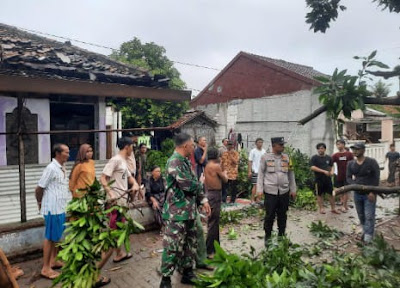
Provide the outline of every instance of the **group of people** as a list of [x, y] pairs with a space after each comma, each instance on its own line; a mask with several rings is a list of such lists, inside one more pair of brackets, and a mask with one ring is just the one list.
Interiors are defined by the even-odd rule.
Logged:
[[[77, 154], [76, 160], [69, 175], [64, 167], [69, 157], [69, 147], [64, 144], [55, 144], [52, 151], [53, 161], [45, 168], [36, 188], [35, 193], [39, 209], [45, 220], [45, 238], [43, 248], [43, 266], [40, 274], [47, 279], [55, 279], [60, 273], [54, 270], [62, 267], [62, 262], [56, 261], [57, 249], [56, 245], [62, 238], [66, 220], [66, 208], [69, 201], [73, 198], [80, 198], [84, 196], [86, 187], [92, 185], [96, 177], [92, 146], [88, 144], [82, 144]], [[105, 191], [108, 205], [118, 205], [124, 207], [128, 207], [130, 199], [141, 198], [139, 183], [146, 183], [141, 177], [143, 175], [137, 175], [138, 181], [135, 177], [136, 167], [139, 166], [138, 172], [142, 171], [144, 160], [140, 160], [137, 166], [133, 153], [133, 140], [129, 137], [122, 137], [118, 142], [119, 152], [107, 162], [101, 174], [100, 181]], [[117, 229], [117, 221], [123, 221], [118, 211], [114, 210], [109, 215], [109, 225], [111, 229]], [[118, 262], [131, 258], [133, 255], [117, 247], [113, 261]], [[104, 266], [114, 251], [104, 253], [101, 261], [98, 265], [99, 270]], [[95, 287], [100, 287], [109, 283], [111, 279], [101, 276]], [[146, 146], [141, 144], [139, 158], [145, 158]]]
[[[138, 180], [136, 166], [143, 167], [143, 161], [137, 164], [133, 155], [133, 140], [127, 136], [118, 140], [119, 153], [110, 159], [103, 169], [100, 180], [106, 192], [107, 199], [111, 204], [128, 207], [128, 199], [133, 199], [141, 193], [140, 184], [145, 185], [145, 198], [154, 211], [155, 219], [163, 229], [163, 249], [161, 265], [162, 280], [159, 287], [171, 288], [171, 277], [176, 267], [182, 275], [182, 283], [193, 284], [196, 277], [192, 268], [209, 268], [204, 263], [205, 257], [212, 258], [215, 252], [214, 243], [219, 241], [219, 225], [221, 206], [227, 202], [227, 190], [231, 194], [230, 203], [236, 203], [238, 171], [240, 159], [239, 154], [228, 139], [223, 139], [221, 148], [207, 147], [207, 139], [200, 136], [196, 147], [194, 139], [188, 134], [182, 133], [175, 136], [175, 150], [167, 162], [164, 179], [161, 174], [161, 167], [157, 166], [151, 167], [151, 177], [141, 173]], [[52, 280], [60, 274], [55, 269], [63, 265], [55, 260], [57, 252], [56, 244], [62, 237], [66, 220], [65, 209], [71, 197], [78, 198], [83, 196], [85, 187], [92, 184], [95, 178], [95, 170], [92, 147], [87, 144], [82, 144], [69, 177], [66, 172], [65, 164], [69, 156], [68, 145], [56, 144], [53, 148], [53, 160], [45, 169], [35, 192], [39, 207], [45, 219], [44, 261], [41, 275]], [[289, 200], [296, 197], [296, 182], [289, 155], [284, 153], [284, 137], [273, 137], [271, 141], [271, 152], [266, 152], [263, 148], [263, 139], [257, 137], [254, 148], [249, 152], [248, 174], [252, 184], [251, 202], [256, 203], [263, 198], [266, 211], [264, 220], [265, 246], [269, 245], [274, 221], [277, 217], [278, 236], [285, 235]], [[379, 166], [375, 160], [364, 156], [365, 146], [362, 142], [350, 147], [354, 153], [345, 150], [345, 141], [339, 139], [336, 144], [339, 151], [330, 157], [326, 153], [326, 144], [320, 143], [316, 146], [318, 153], [311, 158], [310, 168], [315, 174], [315, 190], [320, 213], [324, 214], [323, 195], [327, 194], [331, 204], [331, 212], [337, 214], [333, 192], [332, 177], [335, 174], [334, 187], [341, 187], [348, 184], [379, 185]], [[363, 227], [362, 241], [370, 242], [374, 233], [376, 198], [375, 193], [362, 194], [354, 191], [354, 201], [360, 222]], [[118, 262], [131, 258], [132, 254], [117, 248], [113, 261]], [[110, 229], [115, 229], [117, 221], [124, 221], [115, 209], [109, 216]], [[201, 217], [207, 217], [208, 233], [205, 242], [201, 221]], [[98, 265], [100, 269], [114, 252], [109, 250]], [[348, 195], [341, 196], [343, 206], [341, 210], [344, 214], [348, 209], [347, 201]], [[111, 279], [100, 276], [97, 287], [108, 284]], [[337, 174], [335, 171], [333, 163], [337, 164]], [[146, 152], [142, 145], [139, 150]]]
[[[338, 189], [346, 185], [355, 184], [374, 186], [379, 186], [380, 180], [380, 169], [376, 160], [365, 156], [365, 144], [360, 142], [351, 146], [352, 153], [346, 149], [344, 140], [341, 139], [336, 141], [338, 151], [331, 156], [326, 155], [326, 145], [323, 143], [316, 144], [316, 148], [318, 153], [311, 158], [310, 163], [311, 169], [315, 174], [315, 192], [320, 213], [325, 214], [323, 198], [326, 194], [330, 202], [331, 212], [335, 214], [346, 213], [349, 209], [348, 204], [349, 192], [342, 194], [340, 198], [342, 206], [340, 213], [335, 207], [335, 197], [332, 196], [333, 192], [333, 186]], [[366, 243], [371, 241], [374, 234], [376, 199], [376, 195], [372, 192], [365, 194], [358, 191], [354, 191], [354, 202], [360, 223], [362, 226], [362, 235], [358, 238]], [[334, 162], [337, 166], [337, 174], [334, 170]], [[334, 184], [332, 184], [332, 176], [334, 176]]]

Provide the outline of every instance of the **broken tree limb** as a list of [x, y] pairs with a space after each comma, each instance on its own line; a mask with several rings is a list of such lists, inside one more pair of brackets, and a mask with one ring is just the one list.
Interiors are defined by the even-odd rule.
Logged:
[[397, 70], [389, 71], [374, 71], [366, 70], [366, 72], [370, 74], [375, 76], [382, 77], [385, 79], [392, 78], [392, 77], [396, 77], [400, 76], [400, 71], [398, 68]]
[[304, 125], [324, 112], [328, 111], [327, 110], [327, 107], [324, 105], [315, 110], [309, 115], [297, 122], [300, 123], [298, 124]]
[[394, 187], [389, 187], [371, 186], [355, 184], [351, 184], [353, 185], [347, 185], [333, 190], [333, 196], [335, 196], [343, 194], [350, 191], [356, 191], [361, 194], [368, 194], [368, 193], [372, 192], [376, 194], [391, 194], [400, 193], [400, 186]]
[[[387, 105], [395, 105], [399, 106], [400, 104], [400, 98], [398, 97], [390, 97], [380, 98], [367, 97], [364, 101], [365, 104]], [[298, 121], [299, 124], [304, 125], [318, 116], [323, 113], [327, 111], [327, 107], [324, 105], [315, 110], [310, 114], [302, 119]]]

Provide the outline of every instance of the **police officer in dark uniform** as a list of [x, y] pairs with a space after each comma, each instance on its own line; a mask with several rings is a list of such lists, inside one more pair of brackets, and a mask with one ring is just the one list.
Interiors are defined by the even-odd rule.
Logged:
[[272, 152], [264, 154], [261, 159], [258, 173], [257, 186], [257, 193], [265, 193], [265, 207], [266, 211], [264, 223], [265, 237], [265, 246], [267, 247], [272, 231], [275, 216], [277, 216], [278, 230], [278, 235], [284, 237], [285, 233], [287, 217], [287, 212], [289, 204], [289, 196], [295, 198], [296, 194], [296, 186], [294, 174], [291, 168], [289, 156], [283, 153], [284, 149], [284, 137], [276, 137], [271, 138]]

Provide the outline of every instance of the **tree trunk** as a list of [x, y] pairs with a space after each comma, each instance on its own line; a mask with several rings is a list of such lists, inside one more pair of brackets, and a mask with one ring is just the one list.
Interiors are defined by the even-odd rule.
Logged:
[[393, 194], [397, 193], [400, 194], [400, 186], [394, 187], [389, 187], [371, 186], [355, 184], [351, 184], [353, 185], [348, 185], [338, 188], [333, 191], [333, 196], [335, 196], [343, 194], [350, 191], [356, 191], [361, 194], [366, 194], [372, 192], [376, 194]]
[[[398, 106], [400, 105], [400, 98], [396, 97], [375, 98], [371, 97], [367, 97], [364, 101], [365, 104], [389, 105], [393, 105]], [[309, 115], [298, 121], [299, 124], [304, 125], [318, 116], [324, 112], [327, 111], [327, 107], [324, 105], [314, 111]]]

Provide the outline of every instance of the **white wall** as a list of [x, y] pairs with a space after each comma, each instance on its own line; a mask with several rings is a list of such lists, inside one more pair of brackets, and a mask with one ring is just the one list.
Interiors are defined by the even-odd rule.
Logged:
[[328, 120], [325, 113], [303, 126], [300, 126], [296, 123], [301, 119], [309, 114], [320, 106], [317, 95], [312, 95], [310, 91], [306, 90], [293, 93], [254, 99], [234, 100], [228, 103], [199, 106], [196, 109], [205, 111], [209, 117], [215, 120], [219, 124], [216, 135], [216, 142], [221, 143], [222, 138], [227, 137], [228, 132], [232, 128], [238, 133], [242, 134], [245, 147], [249, 138], [249, 148], [254, 147], [254, 141], [258, 136], [265, 140], [264, 148], [268, 148], [270, 137], [284, 136], [289, 145], [299, 149], [304, 153], [311, 155], [316, 153], [315, 145], [320, 142], [326, 142], [328, 154], [333, 152], [334, 136], [332, 122]]
[[[29, 109], [32, 114], [38, 114], [38, 131], [50, 131], [50, 105], [48, 99], [26, 99], [25, 106]], [[0, 96], [0, 131], [5, 132], [6, 128], [6, 113], [12, 113], [17, 106], [17, 99], [13, 97]], [[39, 164], [49, 163], [51, 159], [51, 150], [50, 135], [38, 135], [38, 158]], [[6, 144], [6, 135], [0, 135], [0, 166], [7, 165]]]

